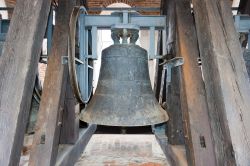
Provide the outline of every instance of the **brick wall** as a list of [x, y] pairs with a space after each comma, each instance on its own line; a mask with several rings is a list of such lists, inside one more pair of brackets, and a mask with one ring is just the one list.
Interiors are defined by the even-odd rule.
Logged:
[[[130, 5], [132, 7], [147, 7], [147, 8], [151, 7], [155, 8], [156, 7], [160, 7], [161, 1], [162, 0], [87, 0], [88, 2], [88, 6], [89, 8], [96, 7], [106, 7], [114, 3], [124, 3]], [[5, 0], [6, 4], [6, 6], [10, 7], [14, 7], [16, 2], [16, 0]], [[158, 12], [148, 12], [144, 11], [146, 12], [140, 12], [141, 14], [150, 15], [157, 15], [160, 13]], [[100, 14], [97, 12], [90, 12], [90, 14]]]
[[[148, 8], [153, 7], [151, 8], [160, 7], [161, 1], [162, 0], [88, 0], [88, 6], [89, 8], [102, 7], [106, 7], [114, 3], [124, 3], [130, 5], [132, 7], [144, 7]], [[154, 14], [158, 15], [160, 13], [158, 12], [148, 12], [144, 11], [146, 12], [140, 12], [141, 14], [156, 15]], [[93, 13], [95, 12], [91, 12], [89, 13]], [[96, 14], [98, 14], [97, 12]]]

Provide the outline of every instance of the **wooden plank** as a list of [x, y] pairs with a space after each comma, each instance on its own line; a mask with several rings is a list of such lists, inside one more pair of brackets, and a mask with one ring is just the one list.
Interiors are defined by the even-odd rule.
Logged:
[[167, 121], [168, 127], [167, 134], [169, 139], [169, 143], [173, 145], [183, 145], [185, 141], [184, 140], [183, 122], [182, 117], [181, 119], [183, 113], [182, 112], [180, 97], [180, 76], [181, 78], [180, 72], [180, 68], [182, 67], [177, 67], [172, 69], [172, 73], [171, 84], [168, 88], [167, 101], [167, 108], [168, 114], [170, 118], [168, 122]]
[[176, 0], [177, 39], [177, 55], [178, 55], [184, 58], [184, 64], [181, 71], [182, 75], [181, 82], [181, 102], [183, 114], [183, 118], [185, 130], [185, 139], [188, 155], [189, 160], [189, 165], [199, 165], [208, 166], [215, 165], [215, 157], [209, 120], [208, 109], [206, 98], [206, 94], [204, 84], [200, 67], [198, 64], [199, 53], [199, 49], [197, 44], [198, 40], [197, 39], [194, 21], [193, 17], [191, 13], [190, 2], [189, 0]]
[[85, 148], [91, 137], [94, 133], [96, 129], [96, 125], [91, 125], [87, 127], [89, 128], [84, 129], [80, 129], [80, 132], [79, 137], [75, 144], [73, 145], [60, 145], [58, 154], [57, 159], [56, 166], [73, 166], [75, 163], [80, 157], [82, 153]]
[[62, 118], [62, 123], [60, 135], [60, 143], [63, 144], [73, 144], [78, 140], [79, 132], [79, 117], [78, 115], [80, 111], [80, 105], [76, 103], [76, 100], [72, 91], [72, 89], [70, 83], [69, 76], [68, 79], [66, 87], [66, 94], [65, 98], [64, 107]]
[[250, 115], [250, 85], [248, 80], [248, 76], [244, 62], [238, 36], [235, 29], [229, 2], [226, 0], [202, 0], [193, 0], [194, 12], [195, 20], [199, 43], [199, 48], [202, 61], [202, 67], [204, 76], [207, 100], [213, 137], [213, 142], [215, 149], [217, 161], [217, 165], [249, 165], [250, 161], [250, 123], [249, 119]]
[[18, 1], [16, 5], [5, 43], [3, 49], [2, 56], [0, 56], [0, 130], [1, 137], [0, 142], [0, 165], [6, 166], [9, 165], [18, 165], [20, 159], [21, 149], [23, 144], [24, 134], [27, 122], [29, 109], [30, 107], [33, 89], [35, 81], [36, 71], [42, 44], [43, 37], [45, 32], [48, 14], [49, 14], [50, 4], [51, 1], [47, 0], [25, 0], [23, 1]]
[[[172, 69], [171, 79], [171, 83], [170, 85], [166, 85], [166, 77], [165, 80], [166, 98], [167, 106], [167, 110], [169, 117], [170, 117], [168, 122], [167, 123], [168, 127], [167, 132], [169, 143], [173, 145], [179, 145], [184, 144], [183, 127], [182, 118], [182, 113], [180, 99], [180, 72], [179, 74], [180, 67], [177, 67]], [[163, 13], [167, 14], [168, 20], [167, 24], [168, 28], [168, 35], [166, 43], [166, 53], [169, 55], [168, 58], [173, 58], [177, 56], [175, 51], [176, 47], [175, 48], [176, 42], [176, 19], [175, 17], [176, 13], [175, 4], [175, 0], [167, 0], [163, 5], [166, 7], [162, 7], [167, 10]]]
[[38, 117], [31, 153], [29, 164], [31, 166], [45, 166], [54, 165], [56, 160], [57, 153], [59, 141], [59, 136], [61, 124], [61, 116], [64, 105], [64, 102], [66, 87], [68, 73], [67, 66], [62, 64], [62, 56], [67, 56], [67, 49], [68, 33], [69, 29], [68, 25], [70, 16], [72, 9], [76, 1], [60, 0], [56, 15], [56, 23], [53, 36], [53, 40], [52, 44], [51, 55], [49, 55], [47, 71], [46, 72], [43, 90]]

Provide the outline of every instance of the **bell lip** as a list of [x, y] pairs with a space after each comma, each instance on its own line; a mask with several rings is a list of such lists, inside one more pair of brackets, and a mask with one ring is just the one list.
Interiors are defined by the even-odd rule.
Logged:
[[[127, 124], [123, 123], [125, 124], [119, 123], [120, 124], [112, 123], [107, 123], [99, 122], [101, 123], [96, 122], [92, 122], [94, 121], [88, 119], [84, 119], [84, 110], [82, 110], [82, 112], [80, 114], [79, 120], [80, 120], [89, 124], [93, 124], [107, 126], [123, 127], [139, 127], [148, 126], [155, 125], [167, 122], [169, 119], [169, 117], [166, 111], [164, 114], [165, 118], [163, 118], [160, 120], [153, 123], [145, 123], [141, 124], [139, 123], [135, 124], [131, 124], [130, 122], [130, 124], [126, 123]], [[140, 120], [139, 122], [141, 122]]]

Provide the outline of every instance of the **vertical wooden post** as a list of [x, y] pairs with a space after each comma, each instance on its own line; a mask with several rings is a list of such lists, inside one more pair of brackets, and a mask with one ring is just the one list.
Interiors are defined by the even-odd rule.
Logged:
[[[66, 90], [66, 94], [65, 98], [64, 107], [62, 118], [62, 123], [60, 137], [60, 144], [75, 144], [77, 141], [79, 137], [79, 118], [78, 114], [80, 113], [80, 104], [77, 104], [76, 100], [73, 93], [70, 83], [70, 78], [68, 77], [67, 81]], [[79, 5], [82, 5], [86, 7], [87, 9], [87, 0], [81, 0], [76, 2], [78, 6]]]
[[182, 75], [181, 82], [181, 102], [183, 114], [184, 127], [185, 131], [185, 137], [189, 164], [192, 165], [215, 166], [215, 157], [213, 145], [210, 125], [209, 120], [208, 110], [208, 106], [206, 102], [206, 96], [204, 84], [200, 67], [198, 64], [199, 53], [198, 42], [196, 34], [195, 26], [193, 17], [191, 13], [190, 0], [176, 0], [176, 12], [177, 34], [177, 55], [178, 55], [184, 58], [184, 64], [181, 71]]
[[250, 85], [248, 80], [248, 76], [244, 62], [238, 36], [235, 29], [230, 6], [228, 0], [193, 0], [194, 11], [196, 27], [198, 36], [200, 53], [202, 61], [202, 67], [204, 76], [207, 100], [214, 143], [217, 161], [217, 165], [249, 165], [250, 161], [250, 123], [249, 119], [250, 115]]
[[[166, 78], [165, 81], [165, 85], [167, 89], [168, 94], [166, 94], [167, 109], [169, 116], [170, 117], [168, 123], [167, 121], [168, 126], [167, 135], [168, 135], [169, 143], [172, 144], [177, 145], [184, 144], [183, 129], [182, 118], [182, 114], [180, 98], [180, 67], [176, 67], [178, 68], [174, 68], [170, 71], [172, 72], [171, 77], [171, 85], [166, 85]], [[166, 45], [167, 51], [166, 49], [166, 53], [170, 56], [167, 58], [173, 58], [177, 56], [175, 51], [176, 47], [176, 7], [175, 0], [165, 0], [163, 4], [166, 11], [163, 13], [167, 14], [168, 34]]]
[[72, 9], [75, 4], [75, 0], [60, 0], [56, 16], [56, 23], [53, 38], [51, 54], [48, 60], [48, 65], [46, 73], [44, 85], [36, 127], [32, 148], [29, 165], [33, 166], [54, 165], [56, 160], [58, 148], [59, 140], [59, 136], [61, 123], [61, 119], [60, 115], [64, 107], [64, 102], [66, 87], [68, 73], [67, 66], [62, 64], [62, 56], [67, 56], [67, 46], [69, 26], [69, 20]]
[[79, 132], [79, 119], [78, 115], [80, 110], [80, 106], [78, 103], [76, 106], [76, 100], [73, 93], [70, 83], [69, 76], [68, 79], [66, 87], [66, 93], [64, 105], [64, 108], [62, 116], [62, 125], [60, 135], [60, 143], [63, 144], [73, 144], [78, 140]]
[[2, 56], [0, 56], [0, 131], [0, 165], [6, 166], [9, 165], [18, 165], [20, 158], [24, 135], [27, 122], [29, 109], [30, 107], [33, 89], [35, 81], [37, 66], [41, 49], [51, 2], [48, 0], [22, 0], [17, 2], [13, 15], [5, 43], [3, 49]]

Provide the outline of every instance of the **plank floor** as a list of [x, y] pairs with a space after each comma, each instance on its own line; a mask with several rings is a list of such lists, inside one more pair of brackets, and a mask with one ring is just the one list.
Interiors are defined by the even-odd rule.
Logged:
[[102, 134], [96, 134], [92, 136], [92, 137], [81, 157], [75, 166], [168, 166], [168, 164], [164, 154], [156, 140], [154, 135], [122, 135], [118, 134], [114, 135]]

